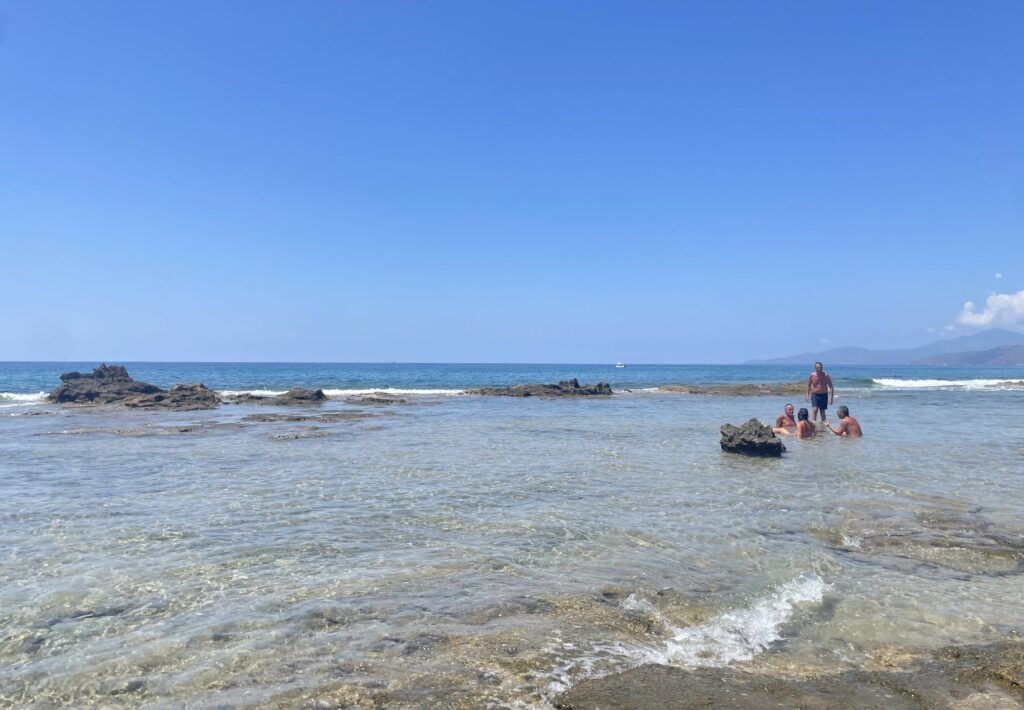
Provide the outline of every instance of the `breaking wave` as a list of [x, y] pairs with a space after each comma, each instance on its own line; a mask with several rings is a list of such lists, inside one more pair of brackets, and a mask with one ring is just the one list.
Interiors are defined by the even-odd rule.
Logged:
[[[378, 394], [401, 396], [423, 395], [446, 396], [460, 395], [466, 392], [461, 389], [416, 389], [394, 388], [369, 388], [365, 389], [323, 389], [324, 394], [330, 398], [337, 398]], [[287, 390], [250, 389], [252, 390], [223, 390], [218, 393], [225, 397], [248, 395], [267, 397], [279, 396], [285, 394]]]
[[912, 390], [917, 389], [994, 390], [1013, 389], [1024, 389], [1024, 380], [990, 379], [972, 379], [958, 380], [924, 379], [876, 378], [872, 383], [883, 388]]
[[576, 681], [585, 678], [595, 678], [647, 664], [669, 665], [688, 668], [725, 666], [737, 662], [748, 661], [782, 638], [781, 628], [793, 618], [799, 604], [820, 604], [830, 586], [815, 574], [806, 574], [781, 585], [773, 592], [756, 600], [748, 606], [719, 615], [702, 624], [690, 627], [679, 627], [673, 624], [649, 601], [633, 594], [621, 603], [623, 609], [644, 614], [671, 635], [666, 641], [652, 645], [619, 643], [594, 647], [585, 657], [574, 659], [552, 671], [547, 690], [552, 696], [565, 691]]
[[7, 407], [40, 404], [44, 402], [48, 392], [25, 393], [0, 392], [0, 407]]

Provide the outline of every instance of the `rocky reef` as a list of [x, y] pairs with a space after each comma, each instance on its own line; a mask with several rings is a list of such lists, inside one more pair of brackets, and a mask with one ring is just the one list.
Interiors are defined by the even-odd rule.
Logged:
[[609, 384], [604, 382], [599, 382], [595, 384], [580, 385], [577, 379], [568, 380], [564, 380], [556, 384], [525, 384], [508, 387], [488, 388], [483, 388], [468, 390], [468, 394], [517, 397], [528, 397], [532, 396], [549, 398], [587, 396], [612, 396], [612, 390]]
[[102, 364], [90, 373], [68, 372], [60, 375], [61, 384], [48, 395], [49, 402], [65, 404], [120, 405], [135, 408], [160, 408], [182, 410], [208, 409], [218, 406], [221, 401], [219, 395], [202, 384], [178, 384], [167, 390], [152, 384], [135, 380], [129, 374], [124, 366]]
[[685, 394], [700, 395], [726, 396], [801, 395], [805, 394], [807, 385], [806, 381], [787, 383], [743, 384], [729, 384], [695, 385], [688, 384], [666, 385], [659, 387], [659, 391]]
[[262, 404], [280, 406], [288, 406], [318, 404], [328, 399], [322, 389], [293, 388], [280, 395], [262, 395], [247, 393], [232, 396], [229, 401], [239, 404]]
[[783, 443], [773, 432], [771, 427], [761, 424], [756, 418], [752, 418], [740, 427], [727, 423], [722, 425], [720, 445], [723, 451], [751, 456], [770, 457], [779, 457], [786, 449]]

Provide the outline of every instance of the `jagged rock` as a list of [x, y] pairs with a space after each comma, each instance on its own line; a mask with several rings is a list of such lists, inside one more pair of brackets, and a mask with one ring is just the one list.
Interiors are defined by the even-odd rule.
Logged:
[[771, 427], [761, 424], [756, 418], [752, 418], [740, 427], [727, 423], [721, 427], [721, 436], [720, 445], [724, 451], [752, 456], [779, 457], [786, 449], [783, 443], [773, 432]]
[[509, 387], [493, 388], [483, 388], [468, 390], [469, 394], [500, 396], [525, 397], [533, 396], [546, 397], [591, 396], [612, 396], [612, 389], [608, 383], [602, 382], [580, 386], [576, 378], [553, 384], [526, 384]]
[[133, 408], [168, 408], [180, 410], [193, 410], [214, 408], [222, 402], [219, 394], [200, 383], [178, 384], [172, 386], [170, 390], [150, 394], [146, 394], [129, 397], [123, 401], [124, 405]]
[[91, 373], [69, 372], [60, 375], [61, 384], [48, 396], [49, 401], [57, 403], [75, 403], [114, 404], [122, 402], [129, 397], [159, 393], [163, 391], [160, 387], [132, 379], [123, 366], [109, 366], [102, 364]]
[[184, 410], [206, 409], [218, 406], [220, 402], [220, 395], [201, 384], [175, 385], [168, 391], [155, 385], [134, 380], [123, 366], [102, 364], [90, 373], [73, 372], [63, 373], [60, 377], [61, 383], [48, 397], [49, 401], [56, 403], [95, 404], [118, 404], [135, 408], [162, 408]]
[[293, 388], [280, 395], [261, 395], [246, 393], [233, 396], [230, 401], [240, 404], [259, 404], [288, 406], [295, 405], [318, 404], [328, 399], [322, 389], [315, 390], [302, 388]]

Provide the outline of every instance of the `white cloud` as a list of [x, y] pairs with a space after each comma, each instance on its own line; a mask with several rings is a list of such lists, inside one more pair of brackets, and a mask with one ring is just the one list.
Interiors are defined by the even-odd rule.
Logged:
[[1003, 277], [1003, 273], [999, 272], [998, 272], [994, 274], [994, 277], [997, 279], [1002, 279]]
[[969, 301], [965, 303], [957, 321], [961, 324], [973, 327], [987, 327], [995, 324], [1010, 325], [1024, 324], [1024, 289], [1014, 294], [991, 294], [986, 300], [984, 309], [979, 311], [973, 302]]

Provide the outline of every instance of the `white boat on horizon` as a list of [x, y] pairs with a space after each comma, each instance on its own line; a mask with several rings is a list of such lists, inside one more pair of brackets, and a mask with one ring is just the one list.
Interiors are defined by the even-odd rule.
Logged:
[[621, 362], [617, 362], [615, 365], [616, 368], [626, 368], [627, 366], [625, 363]]

